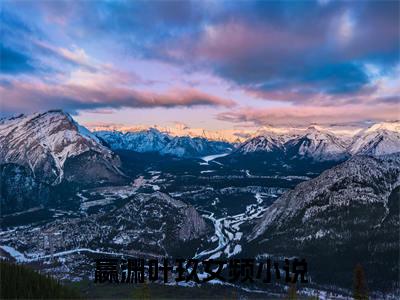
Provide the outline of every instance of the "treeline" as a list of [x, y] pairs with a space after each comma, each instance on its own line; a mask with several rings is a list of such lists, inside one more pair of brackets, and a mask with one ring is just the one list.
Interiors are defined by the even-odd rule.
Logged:
[[0, 261], [0, 299], [75, 299], [80, 298], [79, 293], [71, 288], [64, 286], [55, 279], [47, 275], [43, 275], [27, 267], [11, 263]]

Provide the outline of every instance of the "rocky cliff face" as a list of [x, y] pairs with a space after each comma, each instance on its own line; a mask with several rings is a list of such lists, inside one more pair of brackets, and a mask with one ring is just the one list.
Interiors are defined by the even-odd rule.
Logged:
[[69, 115], [61, 111], [51, 111], [44, 113], [17, 117], [0, 121], [0, 157], [1, 183], [0, 203], [3, 213], [9, 213], [16, 212], [42, 205], [46, 205], [55, 200], [56, 196], [54, 192], [56, 186], [63, 184], [72, 184], [76, 186], [92, 186], [108, 184], [119, 184], [125, 182], [126, 178], [120, 170], [120, 161], [118, 156], [101, 144], [99, 140], [86, 129], [77, 124]]
[[199, 238], [207, 231], [207, 227], [205, 222], [203, 218], [199, 214], [194, 207], [190, 206], [184, 207], [183, 214], [182, 223], [181, 227], [179, 231], [178, 237], [180, 240], [187, 241]]
[[[65, 179], [65, 167], [68, 163], [71, 169], [71, 161], [81, 159], [84, 155], [88, 168], [79, 168], [80, 176], [88, 181], [96, 182], [105, 178], [111, 181], [117, 180], [118, 181], [122, 180], [123, 175], [119, 170], [120, 163], [118, 157], [111, 151], [102, 145], [97, 138], [86, 129], [79, 125], [67, 114], [61, 111], [50, 111], [45, 113], [29, 115], [27, 116], [22, 115], [18, 117], [0, 121], [0, 164], [11, 163], [25, 167], [32, 171], [32, 174], [42, 182], [53, 185], [59, 184], [64, 179], [70, 180], [75, 178], [68, 176]], [[94, 168], [96, 165], [101, 166], [100, 169]], [[102, 170], [99, 178], [99, 173], [93, 172]]]
[[316, 178], [300, 184], [293, 190], [286, 193], [267, 209], [263, 216], [253, 230], [248, 239], [253, 248], [263, 253], [288, 256], [297, 255], [308, 258], [315, 281], [328, 283], [332, 275], [338, 283], [349, 286], [353, 268], [360, 262], [375, 281], [368, 282], [372, 286], [382, 289], [394, 289], [398, 277], [399, 221], [400, 153], [377, 158], [362, 156], [357, 156], [323, 173]]

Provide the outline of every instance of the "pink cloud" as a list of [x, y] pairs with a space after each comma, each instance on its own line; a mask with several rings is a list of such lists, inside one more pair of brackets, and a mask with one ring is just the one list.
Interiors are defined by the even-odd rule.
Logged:
[[283, 31], [279, 28], [263, 23], [248, 23], [236, 20], [227, 22], [204, 26], [203, 29], [194, 40], [193, 35], [181, 37], [160, 46], [157, 52], [174, 60], [185, 60], [210, 63], [226, 63], [241, 64], [237, 60], [250, 62], [261, 59], [268, 60], [271, 66], [276, 66], [281, 65], [283, 56], [287, 59], [301, 51], [306, 51], [317, 45], [321, 42], [320, 38], [314, 33], [300, 36], [296, 31]]
[[272, 124], [275, 125], [295, 125], [299, 126], [308, 125], [313, 123], [324, 124], [356, 122], [360, 121], [369, 120], [381, 121], [388, 120], [397, 120], [400, 116], [400, 109], [396, 103], [388, 103], [369, 106], [370, 105], [355, 105], [333, 106], [323, 106], [325, 107], [313, 106], [281, 107], [260, 109], [248, 108], [242, 108], [232, 111], [221, 113], [216, 116], [220, 120], [240, 124], [246, 126], [260, 126]]
[[236, 103], [232, 100], [223, 98], [199, 91], [193, 88], [178, 88], [172, 89], [159, 93], [125, 87], [102, 85], [83, 85], [63, 83], [65, 84], [52, 85], [41, 82], [24, 82], [15, 80], [6, 85], [0, 86], [0, 94], [3, 104], [2, 110], [7, 111], [19, 111], [24, 112], [58, 108], [75, 111], [82, 109], [96, 109], [130, 107], [144, 108], [161, 107], [169, 108], [176, 107], [211, 106], [231, 107]]

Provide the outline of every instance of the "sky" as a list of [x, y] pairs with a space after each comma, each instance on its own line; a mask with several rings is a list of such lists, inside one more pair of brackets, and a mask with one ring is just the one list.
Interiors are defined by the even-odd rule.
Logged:
[[166, 126], [178, 123], [189, 127], [219, 130], [254, 128], [266, 125], [290, 125], [367, 123], [400, 119], [400, 1], [338, 1], [332, 0], [284, 1], [25, 1], [0, 0], [0, 116], [7, 116], [19, 113], [41, 112], [51, 109], [62, 109], [70, 113], [79, 121], [91, 127], [100, 124], [133, 125], [137, 124]]

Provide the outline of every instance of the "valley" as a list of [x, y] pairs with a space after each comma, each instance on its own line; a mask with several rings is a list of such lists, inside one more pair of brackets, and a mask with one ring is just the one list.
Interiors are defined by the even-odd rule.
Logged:
[[[300, 294], [308, 296], [340, 289], [342, 295], [348, 295], [351, 282], [345, 275], [351, 274], [355, 255], [361, 259], [370, 277], [368, 284], [378, 292], [385, 289], [393, 293], [398, 288], [392, 279], [399, 269], [387, 271], [385, 276], [377, 277], [365, 246], [386, 258], [377, 268], [382, 271], [394, 262], [395, 237], [400, 225], [395, 213], [398, 202], [400, 164], [396, 148], [400, 141], [396, 126], [379, 125], [359, 133], [352, 142], [314, 128], [307, 129], [303, 135], [267, 136], [252, 138], [239, 145], [202, 138], [172, 137], [155, 129], [127, 134], [113, 132], [91, 133], [80, 126], [67, 114], [55, 110], [42, 114], [15, 118], [0, 124], [1, 192], [1, 209], [0, 256], [4, 259], [29, 265], [64, 281], [81, 282], [93, 280], [93, 261], [96, 257], [143, 258], [181, 257], [205, 260], [211, 259], [258, 258], [306, 257], [310, 262], [310, 276], [312, 283], [306, 287], [297, 286]], [[233, 287], [256, 293], [285, 294], [288, 286], [281, 284], [270, 286], [243, 284]], [[321, 270], [328, 267], [335, 275], [335, 288], [329, 285], [329, 278]], [[344, 257], [343, 271], [329, 262], [340, 257]], [[34, 150], [20, 154], [15, 143]], [[216, 281], [211, 284], [233, 285]], [[360, 229], [366, 234], [357, 235]], [[321, 252], [329, 255], [320, 257]]]

